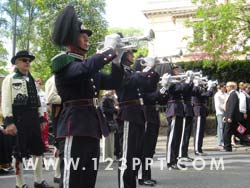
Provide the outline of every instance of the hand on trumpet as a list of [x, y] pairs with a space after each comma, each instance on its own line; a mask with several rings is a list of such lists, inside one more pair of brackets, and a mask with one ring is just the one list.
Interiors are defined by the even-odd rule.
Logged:
[[207, 90], [210, 90], [218, 84], [218, 83], [217, 79], [216, 81], [209, 80], [207, 83]]
[[111, 49], [116, 50], [119, 45], [120, 47], [121, 42], [121, 38], [118, 34], [114, 33], [115, 34], [112, 34], [105, 36], [104, 47], [105, 48], [113, 48]]
[[147, 57], [142, 59], [145, 63], [142, 65], [146, 66], [143, 70], [143, 72], [147, 72], [155, 66], [156, 58], [157, 57]]
[[164, 87], [168, 85], [171, 79], [171, 75], [167, 73], [165, 73], [161, 78], [160, 84], [162, 84], [160, 85]]
[[189, 83], [193, 81], [194, 77], [194, 75], [193, 71], [190, 71], [190, 70], [186, 72], [187, 79], [186, 77], [185, 83], [189, 84]]
[[114, 34], [107, 35], [105, 38], [104, 45], [104, 49], [107, 48], [111, 48], [116, 52], [117, 56], [113, 61], [115, 64], [119, 64], [121, 62], [121, 58], [123, 54], [126, 50], [121, 48], [123, 43], [121, 42], [121, 38], [119, 34], [114, 33]]
[[195, 87], [198, 87], [200, 84], [200, 80], [198, 79], [194, 79], [193, 82]]

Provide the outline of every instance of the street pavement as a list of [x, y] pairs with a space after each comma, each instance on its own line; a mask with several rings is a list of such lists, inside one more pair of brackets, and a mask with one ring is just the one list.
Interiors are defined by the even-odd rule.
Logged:
[[[216, 137], [210, 136], [205, 137], [203, 150], [207, 153], [207, 156], [200, 157], [196, 157], [194, 163], [189, 163], [185, 162], [187, 170], [168, 170], [165, 165], [166, 147], [166, 137], [160, 136], [158, 140], [156, 152], [153, 163], [152, 170], [152, 177], [157, 180], [158, 184], [154, 187], [161, 188], [246, 188], [250, 187], [250, 147], [242, 147], [234, 148], [232, 152], [220, 152], [216, 145]], [[117, 173], [118, 162], [115, 162], [111, 164], [110, 168], [114, 170], [107, 170], [109, 164], [101, 161], [99, 168], [96, 186], [96, 188], [118, 188]], [[0, 176], [0, 188], [15, 188], [15, 178], [14, 173], [6, 176]], [[33, 176], [32, 171], [25, 171], [25, 177], [27, 184], [31, 187], [33, 187]], [[52, 169], [44, 171], [44, 178], [51, 184], [53, 184], [53, 172]], [[192, 148], [193, 148], [191, 140], [189, 149], [190, 157], [194, 157]], [[51, 152], [45, 156], [48, 157], [52, 157]], [[58, 188], [58, 185], [54, 184], [56, 188]], [[139, 188], [146, 186], [138, 186]]]

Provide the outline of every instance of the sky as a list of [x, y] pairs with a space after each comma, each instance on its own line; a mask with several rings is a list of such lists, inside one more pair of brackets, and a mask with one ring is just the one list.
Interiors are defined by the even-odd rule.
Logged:
[[144, 16], [142, 12], [142, 8], [145, 4], [145, 0], [106, 0], [106, 18], [109, 24], [109, 27], [127, 28], [132, 27], [141, 29], [145, 29], [148, 28], [148, 25], [146, 17]]
[[[146, 17], [144, 16], [142, 12], [142, 8], [145, 4], [145, 0], [106, 0], [106, 13], [105, 17], [108, 22], [108, 26], [112, 28], [129, 28], [131, 27], [141, 29], [145, 31], [149, 30], [149, 25], [148, 25]], [[8, 40], [4, 41], [9, 53], [8, 59], [10, 59], [12, 55], [12, 42], [11, 40]]]

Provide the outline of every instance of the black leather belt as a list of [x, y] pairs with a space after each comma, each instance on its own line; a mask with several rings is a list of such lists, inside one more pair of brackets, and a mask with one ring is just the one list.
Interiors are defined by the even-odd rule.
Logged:
[[137, 105], [141, 105], [140, 101], [138, 100], [132, 100], [128, 101], [120, 102], [119, 105], [120, 107], [127, 106]]
[[98, 100], [98, 98], [94, 98], [92, 99], [86, 99], [72, 100], [64, 102], [63, 105], [65, 107], [71, 107], [86, 106], [93, 106], [97, 107], [99, 105]]
[[180, 100], [169, 100], [168, 103], [182, 103], [184, 101]]
[[206, 104], [202, 103], [195, 103], [192, 105], [197, 106], [202, 106]]

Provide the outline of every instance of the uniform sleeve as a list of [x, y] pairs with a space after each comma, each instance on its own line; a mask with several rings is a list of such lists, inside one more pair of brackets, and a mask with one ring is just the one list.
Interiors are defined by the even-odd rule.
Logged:
[[184, 84], [177, 83], [173, 84], [175, 83], [171, 84], [168, 90], [170, 94], [174, 95], [178, 94], [182, 94], [184, 92], [185, 86]]
[[127, 85], [131, 86], [132, 88], [139, 87], [143, 89], [143, 91], [147, 92], [151, 92], [155, 91], [157, 84], [159, 80], [159, 74], [154, 71], [155, 70], [151, 70], [147, 72], [136, 72], [130, 75], [129, 76], [125, 81]]
[[54, 76], [48, 80], [45, 85], [45, 89], [46, 101], [47, 104], [61, 104], [61, 98], [58, 94], [55, 83], [55, 78]]
[[100, 53], [94, 55], [82, 62], [73, 62], [68, 65], [68, 67], [64, 73], [65, 79], [65, 81], [69, 81], [71, 82], [78, 79], [88, 78], [90, 77], [104, 67], [104, 65], [112, 61], [112, 60], [116, 55], [114, 51], [110, 49], [109, 50], [100, 52]]
[[200, 96], [201, 92], [199, 87], [198, 86], [194, 86], [192, 92], [193, 96], [197, 97]]
[[201, 95], [203, 97], [212, 97], [213, 93], [213, 90], [211, 88], [210, 90], [202, 92]]
[[167, 92], [163, 94], [162, 94], [158, 91], [154, 91], [156, 92], [145, 93], [143, 97], [143, 100], [146, 102], [144, 102], [145, 104], [150, 103], [155, 103], [157, 101], [159, 105], [165, 105], [167, 104], [168, 96]]
[[111, 74], [107, 74], [100, 72], [101, 79], [99, 80], [101, 81], [100, 85], [100, 89], [103, 90], [110, 90], [119, 88], [122, 82], [124, 73], [122, 69], [122, 68], [117, 65], [113, 63], [112, 62], [112, 67]]
[[2, 105], [2, 111], [4, 120], [4, 124], [8, 126], [10, 124], [14, 123], [13, 113], [12, 104], [12, 78], [9, 74], [3, 81], [2, 86], [2, 102], [1, 107]]

